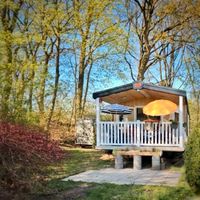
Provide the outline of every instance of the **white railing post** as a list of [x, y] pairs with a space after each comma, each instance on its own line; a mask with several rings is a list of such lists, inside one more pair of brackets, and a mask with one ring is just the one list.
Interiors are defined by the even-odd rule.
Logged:
[[137, 120], [137, 125], [136, 123], [137, 129], [137, 147], [141, 146], [140, 145], [140, 122], [141, 121]]
[[100, 146], [100, 123], [99, 125], [100, 121], [100, 102], [98, 97], [96, 100], [96, 145], [97, 147]]
[[179, 131], [180, 143], [180, 147], [183, 147], [183, 96], [179, 96]]

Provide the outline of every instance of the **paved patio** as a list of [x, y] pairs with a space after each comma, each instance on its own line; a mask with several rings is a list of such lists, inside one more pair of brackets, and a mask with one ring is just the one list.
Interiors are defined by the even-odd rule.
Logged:
[[67, 180], [78, 181], [86, 182], [103, 183], [111, 183], [121, 185], [125, 184], [150, 185], [164, 185], [173, 186], [177, 185], [178, 182], [181, 175], [179, 172], [175, 172], [166, 170], [153, 170], [149, 169], [137, 170], [130, 169], [132, 168], [121, 169], [105, 168], [107, 169], [95, 170], [91, 170], [65, 178], [63, 181], [69, 181]]

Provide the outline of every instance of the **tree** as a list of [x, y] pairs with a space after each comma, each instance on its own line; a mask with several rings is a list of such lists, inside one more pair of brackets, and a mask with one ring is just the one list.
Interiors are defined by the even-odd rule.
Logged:
[[[70, 22], [72, 17], [72, 13], [69, 10], [70, 7], [66, 6], [65, 3], [58, 2], [57, 0], [55, 2], [55, 7], [54, 11], [55, 17], [52, 23], [52, 29], [56, 39], [55, 48], [56, 48], [55, 59], [56, 59], [55, 64], [55, 75], [54, 86], [51, 104], [52, 104], [50, 110], [47, 120], [47, 123], [46, 128], [49, 129], [49, 128], [53, 114], [55, 107], [58, 89], [59, 85], [60, 71], [60, 54], [63, 52], [64, 48], [61, 48], [61, 43], [65, 41], [62, 40], [63, 35], [65, 35], [73, 28], [71, 27], [70, 26]], [[67, 8], [65, 9], [62, 8]]]
[[74, 1], [74, 27], [75, 25], [74, 39], [76, 46], [72, 45], [75, 49], [72, 51], [76, 54], [74, 57], [75, 66], [77, 66], [75, 74], [78, 77], [75, 77], [76, 82], [75, 87], [75, 98], [74, 121], [75, 123], [77, 118], [81, 118], [84, 112], [85, 102], [88, 90], [88, 86], [90, 79], [90, 74], [93, 66], [96, 61], [100, 59], [104, 59], [108, 54], [108, 45], [115, 43], [121, 32], [120, 33], [119, 23], [118, 19], [113, 18], [113, 12], [112, 14], [113, 5], [113, 1], [107, 0], [102, 2], [89, 0], [87, 1]]
[[186, 178], [188, 182], [193, 188], [198, 190], [200, 186], [200, 173], [199, 169], [200, 163], [200, 153], [199, 155], [200, 147], [200, 131], [199, 127], [196, 127], [191, 134], [188, 141], [185, 152], [185, 160], [186, 174]]
[[7, 1], [5, 1], [1, 2], [0, 15], [0, 27], [2, 28], [0, 33], [2, 41], [3, 48], [3, 61], [1, 64], [1, 73], [3, 77], [3, 81], [1, 86], [2, 90], [1, 95], [1, 113], [4, 119], [8, 118], [9, 112], [9, 100], [11, 93], [13, 81], [13, 73], [15, 70], [14, 62], [15, 56], [16, 51], [18, 51], [18, 47], [14, 45], [14, 31], [16, 27], [17, 23], [18, 16], [21, 8], [23, 4], [22, 0], [17, 1], [11, 0]]
[[188, 75], [185, 71], [185, 67], [183, 64], [184, 62], [185, 48], [178, 48], [177, 49], [176, 44], [172, 43], [173, 44], [170, 44], [164, 49], [163, 50], [159, 57], [158, 64], [148, 70], [147, 69], [147, 74], [146, 79], [150, 82], [156, 82], [156, 84], [158, 84], [162, 86], [171, 87], [176, 83], [177, 85], [177, 80], [181, 81], [180, 86], [182, 86], [182, 81], [181, 77], [185, 77]]
[[191, 116], [192, 127], [194, 127], [199, 124], [200, 116], [200, 89], [199, 91], [200, 83], [200, 78], [199, 80], [200, 74], [200, 66], [199, 49], [194, 50], [193, 48], [194, 52], [194, 54], [189, 53], [190, 57], [189, 57], [186, 59], [185, 60], [186, 71], [188, 76], [187, 85], [188, 89], [190, 89], [191, 93], [190, 92], [191, 101], [191, 105], [190, 107], [193, 112], [192, 112], [193, 114]]
[[[166, 58], [172, 54], [178, 49], [184, 46], [185, 41], [190, 37], [184, 39], [183, 34], [190, 36], [190, 32], [188, 30], [188, 24], [191, 18], [191, 14], [189, 12], [191, 8], [188, 3], [182, 3], [182, 1], [175, 1], [145, 0], [131, 0], [126, 2], [125, 6], [126, 10], [127, 24], [127, 36], [126, 42], [127, 42], [125, 50], [124, 57], [130, 69], [132, 74], [134, 74], [132, 70], [137, 71], [137, 76], [132, 78], [143, 81], [145, 77], [145, 72], [152, 66], [156, 64], [162, 57]], [[135, 70], [134, 68], [135, 61], [137, 63], [137, 67]], [[179, 45], [173, 45], [174, 41], [175, 43], [179, 42]], [[170, 44], [174, 47], [170, 49], [168, 47]], [[166, 48], [168, 48], [168, 52], [166, 55]], [[136, 51], [137, 46], [140, 52]], [[134, 41], [137, 45], [133, 45]], [[163, 53], [165, 50], [165, 54]]]
[[[69, 0], [53, 0], [49, 1], [41, 0], [30, 1], [8, 0], [1, 3], [0, 10], [1, 14], [0, 23], [0, 85], [0, 110], [1, 118], [26, 123], [36, 123], [49, 130], [53, 121], [64, 121], [74, 127], [77, 119], [82, 118], [88, 113], [86, 108], [91, 107], [90, 96], [94, 89], [104, 86], [110, 81], [114, 82], [118, 78], [123, 79], [131, 76], [133, 80], [142, 80], [155, 81], [159, 84], [171, 87], [176, 80], [184, 74], [184, 79], [186, 74], [183, 61], [188, 50], [199, 45], [193, 42], [198, 38], [199, 21], [198, 23], [199, 13], [198, 2], [187, 0], [188, 1], [134, 0], [121, 1], [105, 0], [101, 2], [97, 0]], [[194, 75], [195, 68], [189, 68], [187, 76], [195, 81], [198, 79]], [[125, 63], [129, 66], [128, 70], [124, 68]]]

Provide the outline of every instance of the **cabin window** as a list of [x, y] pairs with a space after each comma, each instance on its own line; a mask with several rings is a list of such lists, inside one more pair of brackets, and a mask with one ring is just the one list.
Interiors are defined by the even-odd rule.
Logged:
[[147, 119], [147, 114], [146, 116], [143, 112], [143, 108], [136, 108], [136, 119], [141, 121], [145, 121], [143, 120]]
[[122, 115], [119, 116], [119, 121], [122, 122], [124, 118], [124, 116]]
[[174, 120], [177, 122], [179, 122], [179, 113], [176, 112], [174, 116]]

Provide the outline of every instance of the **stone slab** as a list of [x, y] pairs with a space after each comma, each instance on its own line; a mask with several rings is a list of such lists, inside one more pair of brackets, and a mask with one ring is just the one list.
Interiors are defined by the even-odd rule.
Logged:
[[127, 184], [128, 185], [134, 184], [139, 185], [159, 185], [176, 186], [178, 183], [179, 179], [181, 175], [179, 172], [175, 172], [166, 170], [153, 170], [149, 169], [137, 170], [130, 169], [132, 168], [121, 169], [105, 168], [107, 169], [95, 170], [91, 170], [65, 178], [64, 177], [63, 181], [68, 181], [70, 180], [75, 181], [101, 183], [109, 183], [121, 185]]

